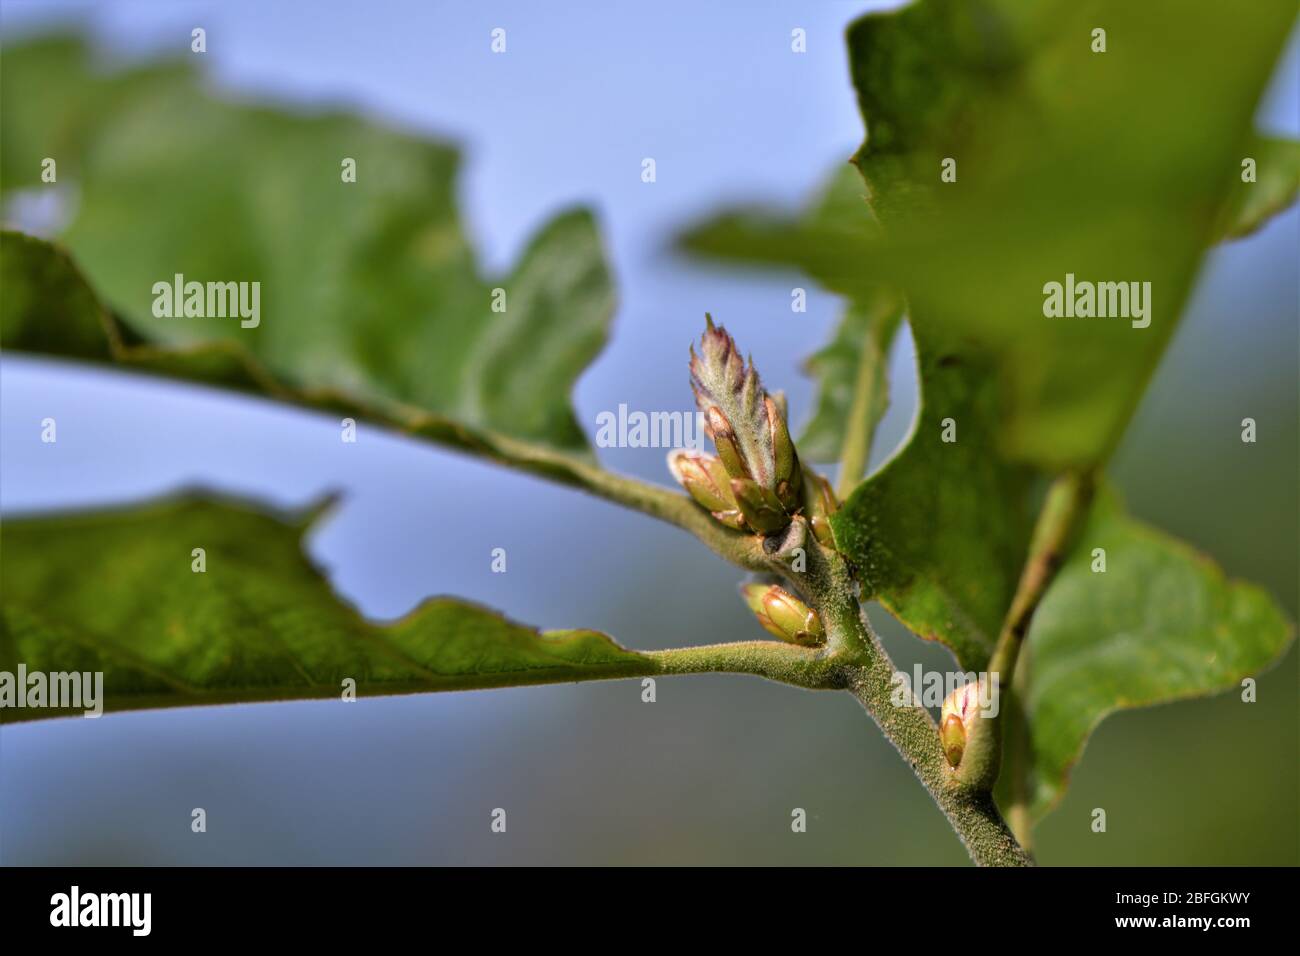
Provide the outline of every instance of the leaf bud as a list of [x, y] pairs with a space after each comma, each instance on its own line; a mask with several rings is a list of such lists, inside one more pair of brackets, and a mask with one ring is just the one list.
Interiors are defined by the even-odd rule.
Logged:
[[731, 478], [750, 478], [750, 473], [742, 455], [735, 432], [722, 410], [716, 406], [710, 406], [706, 411], [706, 430], [715, 443], [719, 458]]
[[799, 495], [802, 479], [797, 453], [786, 424], [784, 414], [770, 396], [764, 395], [764, 409], [774, 461], [775, 492], [785, 510], [792, 512], [798, 508], [800, 502]]
[[956, 688], [945, 700], [942, 706], [940, 718], [940, 740], [948, 763], [955, 768], [960, 765], [969, 737], [974, 730], [975, 722], [980, 719], [980, 686], [978, 681], [969, 681]]
[[753, 583], [742, 586], [741, 590], [747, 604], [765, 630], [782, 640], [804, 646], [817, 646], [825, 642], [824, 629], [817, 613], [797, 598], [779, 586]]
[[803, 498], [805, 513], [815, 536], [823, 545], [834, 548], [834, 540], [829, 521], [830, 516], [838, 510], [839, 504], [829, 482], [820, 474], [810, 471], [804, 483]]
[[673, 476], [699, 505], [712, 512], [737, 511], [737, 505], [730, 488], [730, 478], [721, 461], [713, 456], [681, 450], [676, 450], [668, 454], [668, 467]]
[[750, 528], [761, 534], [772, 534], [781, 530], [789, 525], [790, 519], [776, 495], [751, 479], [731, 479], [730, 486], [738, 507]]

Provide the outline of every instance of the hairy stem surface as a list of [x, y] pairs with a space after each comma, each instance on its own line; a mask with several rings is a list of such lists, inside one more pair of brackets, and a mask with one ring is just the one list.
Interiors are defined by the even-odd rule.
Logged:
[[670, 675], [710, 673], [731, 673], [750, 674], [810, 689], [831, 689], [844, 686], [842, 676], [832, 657], [823, 649], [806, 648], [767, 640], [668, 649], [641, 653], [653, 661], [656, 673]]
[[[770, 552], [773, 572], [783, 575], [819, 613], [826, 631], [829, 661], [836, 665], [831, 686], [843, 686], [854, 695], [916, 773], [962, 841], [978, 865], [1015, 866], [1033, 865], [1028, 853], [1022, 849], [1000, 815], [990, 792], [962, 784], [948, 764], [940, 743], [937, 725], [924, 707], [897, 701], [896, 667], [866, 621], [857, 597], [856, 584], [842, 555], [820, 544], [804, 528], [802, 518], [796, 518], [784, 538]], [[790, 556], [800, 550], [805, 554], [804, 570], [796, 570]]]
[[782, 576], [819, 612], [828, 636], [824, 648], [808, 649], [766, 640], [645, 652], [654, 674], [746, 673], [811, 689], [847, 689], [856, 697], [915, 772], [963, 842], [975, 863], [982, 865], [1024, 866], [1033, 864], [1002, 819], [989, 792], [962, 785], [948, 766], [939, 742], [937, 726], [926, 710], [915, 705], [897, 706], [893, 700], [895, 667], [860, 613], [856, 584], [841, 554], [818, 543], [800, 516], [781, 535], [766, 538], [725, 529], [688, 497], [651, 484], [605, 471], [596, 464], [505, 438], [458, 446], [511, 466], [579, 488], [688, 530], [721, 556], [743, 568]]
[[911, 767], [962, 841], [974, 862], [982, 866], [1031, 866], [1033, 860], [1019, 844], [999, 812], [989, 791], [966, 786], [958, 780], [947, 763], [940, 745], [937, 726], [927, 711], [917, 705], [899, 706], [892, 699], [894, 688], [894, 666], [873, 636], [872, 640], [875, 650], [870, 659], [852, 670], [849, 689]]

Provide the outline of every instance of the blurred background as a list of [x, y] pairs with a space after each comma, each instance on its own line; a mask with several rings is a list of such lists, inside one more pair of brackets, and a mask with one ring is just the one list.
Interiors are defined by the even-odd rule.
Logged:
[[[968, 858], [930, 799], [854, 700], [731, 675], [665, 679], [648, 705], [637, 681], [379, 699], [185, 709], [33, 723], [0, 729], [0, 863], [13, 864], [831, 863], [963, 864]], [[560, 206], [582, 201], [597, 208], [621, 299], [608, 349], [578, 383], [574, 404], [589, 433], [603, 409], [691, 409], [685, 358], [706, 309], [725, 322], [802, 423], [812, 394], [798, 364], [828, 337], [840, 303], [795, 274], [714, 272], [670, 253], [673, 231], [716, 205], [756, 198], [797, 206], [862, 139], [841, 34], [868, 3], [655, 4], [122, 2], [101, 5], [6, 0], [1, 16], [6, 43], [54, 24], [79, 24], [114, 58], [187, 52], [193, 26], [207, 29], [206, 64], [218, 89], [288, 104], [344, 106], [463, 146], [462, 211], [487, 266], [506, 269], [532, 231]], [[123, 502], [197, 483], [294, 507], [338, 489], [346, 498], [309, 545], [340, 594], [373, 618], [398, 617], [430, 594], [464, 595], [536, 626], [601, 628], [635, 649], [752, 638], [757, 628], [734, 592], [738, 574], [682, 533], [592, 498], [368, 429], [357, 446], [340, 444], [335, 420], [225, 394], [22, 357], [0, 361], [0, 507], [7, 513]], [[1194, 543], [1236, 576], [1261, 582], [1297, 616], [1300, 446], [1297, 394], [1300, 216], [1294, 208], [1251, 238], [1218, 248], [1207, 260], [1191, 306], [1112, 467], [1134, 513]], [[1300, 861], [1297, 658], [1294, 646], [1245, 707], [1235, 694], [1112, 715], [1093, 736], [1063, 802], [1038, 828], [1036, 849], [1043, 864], [1293, 864]], [[893, 404], [878, 434], [872, 461], [881, 462], [905, 435], [916, 403], [910, 342], [903, 335], [892, 358]], [[1300, 135], [1300, 43], [1294, 37], [1257, 120], [1271, 132]], [[876, 607], [871, 612], [899, 666], [949, 667], [947, 652], [913, 639]], [[602, 449], [606, 466], [667, 482], [661, 449]], [[43, 416], [79, 422], [50, 447], [27, 440]], [[490, 30], [508, 29], [508, 55], [490, 55]], [[808, 288], [808, 313], [790, 313], [791, 287]], [[507, 548], [509, 573], [490, 573], [491, 548]], [[494, 807], [508, 810], [508, 834], [488, 832]], [[207, 809], [208, 833], [190, 833], [190, 809]], [[1258, 443], [1241, 444], [1239, 421], [1259, 421]], [[807, 809], [807, 833], [790, 833], [791, 808]], [[1107, 809], [1108, 832], [1091, 833], [1091, 808]], [[808, 53], [791, 55], [792, 28], [806, 29]], [[657, 159], [657, 183], [640, 182], [644, 156]], [[90, 574], [113, 555], [85, 555]]]

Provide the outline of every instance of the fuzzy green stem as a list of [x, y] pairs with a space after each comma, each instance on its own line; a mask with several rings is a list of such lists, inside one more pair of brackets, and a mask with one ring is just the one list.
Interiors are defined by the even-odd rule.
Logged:
[[1011, 834], [988, 793], [965, 786], [952, 774], [939, 744], [937, 727], [927, 711], [917, 706], [896, 706], [892, 699], [895, 667], [864, 620], [856, 595], [856, 584], [841, 555], [819, 544], [802, 517], [796, 517], [782, 535], [766, 538], [724, 529], [689, 498], [660, 487], [604, 471], [598, 465], [495, 435], [490, 444], [478, 440], [458, 446], [508, 465], [576, 487], [673, 524], [692, 533], [721, 556], [746, 569], [782, 575], [820, 615], [828, 637], [824, 648], [807, 649], [768, 640], [646, 652], [653, 674], [745, 673], [812, 689], [848, 688], [915, 771], [978, 865], [1025, 866], [1033, 862]]
[[[818, 543], [801, 518], [796, 518], [787, 534], [771, 548], [772, 571], [783, 576], [819, 614], [827, 635], [827, 686], [842, 686], [852, 692], [915, 772], [963, 842], [975, 862], [980, 865], [1023, 866], [1033, 862], [1020, 846], [999, 814], [990, 794], [961, 784], [950, 768], [940, 745], [937, 726], [925, 708], [896, 702], [895, 666], [866, 621], [857, 598], [855, 582], [841, 554]], [[801, 551], [806, 560], [796, 565], [791, 556]]]
[[951, 770], [939, 742], [938, 728], [928, 712], [919, 706], [897, 704], [895, 698], [894, 665], [872, 635], [872, 652], [862, 664], [852, 669], [849, 689], [903, 757], [939, 807], [977, 865], [1022, 867], [1032, 865], [1032, 858], [1019, 844], [1001, 816], [990, 793], [962, 784]]
[[471, 436], [456, 435], [453, 441], [441, 433], [434, 439], [458, 449], [543, 478], [573, 487], [672, 524], [692, 534], [720, 556], [734, 564], [751, 571], [766, 570], [769, 562], [763, 552], [761, 538], [724, 527], [688, 496], [664, 487], [607, 471], [592, 460], [494, 434], [478, 433]]
[[749, 674], [809, 689], [841, 689], [844, 685], [842, 672], [824, 648], [806, 648], [774, 641], [749, 641], [642, 652], [653, 661], [657, 673], [668, 675], [715, 673]]

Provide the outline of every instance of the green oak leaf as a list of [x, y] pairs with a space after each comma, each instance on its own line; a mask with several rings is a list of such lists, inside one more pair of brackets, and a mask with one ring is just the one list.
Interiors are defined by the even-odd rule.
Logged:
[[[907, 293], [915, 322], [965, 337], [995, 359], [1005, 396], [1001, 434], [1005, 455], [1051, 470], [1094, 465], [1113, 450], [1174, 330], [1203, 254], [1217, 238], [1217, 216], [1230, 203], [1253, 114], [1289, 32], [1296, 8], [1288, 2], [1261, 2], [1246, 23], [1210, 0], [1181, 3], [1028, 3], [1021, 0], [926, 0], [891, 17], [864, 16], [849, 30], [850, 61], [868, 132], [857, 161], [871, 187], [892, 196], [900, 179], [927, 201], [900, 203], [896, 215], [886, 215], [890, 268]], [[1148, 291], [1146, 315], [1085, 319], [1046, 317], [1044, 287], [1069, 275], [1091, 282], [1137, 282]], [[942, 159], [956, 160], [956, 182], [941, 182]], [[1107, 50], [1094, 53], [1092, 29], [1106, 30]], [[944, 22], [948, 40], [935, 42], [936, 18]], [[889, 102], [878, 122], [872, 107]], [[1204, 70], [1209, 56], [1222, 68]]]
[[[581, 209], [562, 213], [539, 230], [509, 276], [483, 276], [458, 215], [455, 201], [458, 154], [445, 144], [385, 128], [345, 113], [298, 114], [268, 107], [228, 102], [208, 94], [199, 73], [179, 63], [102, 74], [81, 42], [64, 37], [5, 48], [3, 63], [6, 190], [32, 183], [41, 155], [59, 159], [59, 186], [75, 183], [74, 215], [60, 237], [112, 312], [124, 343], [150, 347], [153, 364], [179, 376], [236, 375], [261, 392], [370, 411], [382, 421], [479, 436], [496, 434], [556, 449], [586, 451], [586, 440], [568, 402], [571, 385], [604, 344], [615, 301], [608, 268], [592, 217]], [[181, 274], [186, 282], [259, 282], [259, 317], [161, 317], [154, 312], [162, 290]], [[36, 338], [3, 341], [5, 348], [69, 354], [57, 329]], [[39, 109], [23, 105], [17, 91], [39, 90]], [[355, 182], [344, 181], [344, 161], [355, 161]]]
[[413, 406], [361, 399], [351, 392], [334, 388], [305, 388], [280, 381], [240, 341], [218, 340], [185, 347], [158, 346], [145, 340], [100, 300], [65, 250], [46, 241], [20, 233], [0, 230], [0, 280], [6, 293], [0, 300], [0, 347], [85, 360], [111, 362], [128, 369], [258, 394], [291, 404], [372, 421], [429, 440], [482, 455], [510, 457], [567, 483], [575, 480], [560, 458], [538, 443], [523, 442], [500, 433], [474, 428]]
[[[1115, 493], [1104, 488], [1076, 540], [1076, 545], [1035, 614], [1028, 639], [1030, 677], [1027, 703], [1031, 732], [1030, 798], [1033, 812], [1040, 817], [1058, 800], [1093, 728], [1110, 712], [1240, 688], [1241, 680], [1274, 664], [1287, 651], [1294, 629], [1265, 591], [1253, 585], [1227, 580], [1219, 568], [1189, 546], [1126, 515]], [[1105, 549], [1105, 572], [1094, 571], [1094, 549]]]
[[[116, 104], [154, 88], [193, 82], [192, 64], [181, 58], [166, 59], [127, 70], [110, 70], [95, 62], [80, 36], [55, 32], [4, 45], [0, 62], [0, 126], [5, 134], [0, 141], [0, 189], [7, 193], [18, 188], [43, 187], [44, 159], [55, 159], [58, 183], [76, 179], [80, 161], [104, 126], [113, 122]], [[39, 76], [39, 82], [27, 82]]]
[[[448, 598], [432, 598], [395, 622], [371, 623], [338, 597], [304, 552], [302, 539], [321, 508], [296, 516], [275, 515], [246, 504], [197, 494], [115, 510], [6, 518], [0, 568], [5, 583], [0, 611], [0, 670], [16, 676], [20, 662], [28, 673], [102, 672], [105, 711], [293, 699], [341, 699], [346, 678], [354, 681], [357, 697], [627, 677], [653, 672], [651, 659], [619, 646], [602, 633], [585, 630], [539, 632], [469, 603]], [[10, 722], [81, 713], [80, 709], [25, 708], [0, 708], [0, 721]], [[203, 548], [204, 570], [195, 572], [196, 548]]]
[[[868, 135], [856, 158], [884, 232], [872, 233], [868, 222], [839, 227], [833, 239], [849, 238], [822, 271], [841, 278], [874, 271], [863, 266], [880, 259], [906, 292], [918, 354], [921, 408], [912, 441], [896, 459], [858, 490], [832, 522], [837, 539], [866, 573], [881, 601], [920, 634], [947, 642], [964, 667], [982, 668], [1008, 605], [1030, 540], [1026, 491], [1034, 491], [1033, 473], [1099, 466], [1116, 444], [1178, 320], [1201, 256], [1216, 238], [1214, 212], [1232, 207], [1240, 147], [1295, 11], [1287, 4], [1261, 4], [1258, 23], [1224, 29], [1222, 8], [1208, 0], [1177, 5], [1025, 3], [1014, 0], [925, 0], [895, 13], [862, 17], [848, 31], [850, 63]], [[1052, 319], [1043, 314], [1043, 287], [1071, 272], [1083, 278], [1151, 281], [1150, 325], [1139, 329], [1131, 319]], [[1224, 63], [1223, 83], [1202, 68], [1211, 47]], [[1105, 23], [1108, 51], [1093, 53], [1092, 29]], [[945, 415], [954, 423], [957, 441], [942, 444], [938, 426]], [[956, 159], [956, 181], [941, 181], [946, 156]]]

